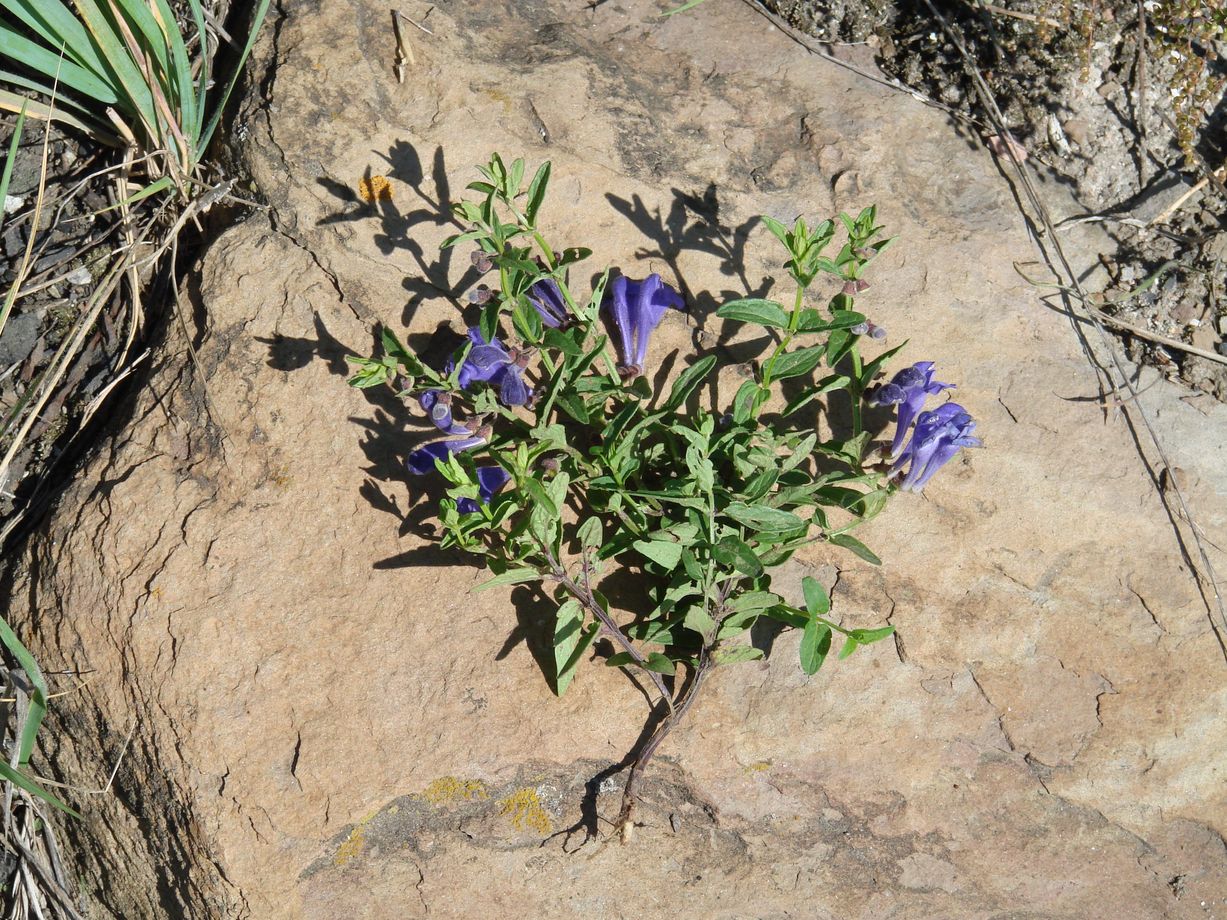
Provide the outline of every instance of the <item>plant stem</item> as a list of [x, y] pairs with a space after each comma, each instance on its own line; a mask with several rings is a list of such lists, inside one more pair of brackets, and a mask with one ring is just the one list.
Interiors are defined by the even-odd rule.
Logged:
[[692, 680], [668, 715], [643, 746], [632, 765], [623, 793], [622, 804], [615, 828], [623, 843], [630, 842], [634, 828], [633, 816], [635, 805], [638, 799], [638, 788], [642, 773], [661, 744], [686, 716], [694, 702], [700, 689], [715, 666], [710, 647], [705, 645], [702, 651]]
[[609, 635], [635, 662], [647, 675], [670, 710], [673, 710], [672, 696], [665, 686], [662, 675], [646, 667], [646, 659], [609, 615], [595, 598], [588, 582], [588, 562], [586, 548], [583, 559], [584, 583], [582, 587], [573, 580], [562, 566], [549, 548], [538, 544], [546, 556], [554, 576], [564, 588], [568, 592], [595, 616]]

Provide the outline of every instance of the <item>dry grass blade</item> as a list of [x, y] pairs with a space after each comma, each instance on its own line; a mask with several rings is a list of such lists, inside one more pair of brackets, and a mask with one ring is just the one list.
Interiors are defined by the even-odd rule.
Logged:
[[[0, 334], [1, 336], [25, 278], [29, 272], [31, 266], [36, 234], [41, 218], [45, 198], [48, 158], [50, 147], [51, 130], [49, 123], [44, 131], [39, 178], [32, 221], [32, 228], [27, 241], [27, 245], [12, 286], [7, 293], [3, 304], [0, 308]], [[55, 99], [54, 94], [51, 101], [51, 109], [54, 109]], [[0, 485], [4, 478], [0, 475]], [[58, 74], [55, 86], [58, 87]]]

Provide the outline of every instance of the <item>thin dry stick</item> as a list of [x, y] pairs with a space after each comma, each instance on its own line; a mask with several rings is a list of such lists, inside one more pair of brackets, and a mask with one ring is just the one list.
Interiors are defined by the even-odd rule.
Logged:
[[[1123, 410], [1127, 415], [1134, 408], [1158, 456], [1161, 467], [1165, 471], [1184, 518], [1188, 522], [1203, 568], [1201, 572], [1191, 565], [1195, 580], [1207, 604], [1207, 612], [1224, 656], [1227, 661], [1227, 612], [1212, 563], [1183, 493], [1172, 474], [1172, 466], [1128, 373], [1103, 324], [1098, 317], [1091, 315], [1091, 321], [1098, 335], [1101, 346], [1107, 352], [1124, 388], [1129, 391], [1132, 407], [1121, 400]], [[1063, 248], [1050, 215], [1033, 183], [1028, 168], [1007, 145], [1006, 150], [1029, 201], [1042, 222], [1054, 254], [1069, 280], [1069, 284], [1085, 303], [1086, 293]], [[926, 5], [958, 49], [972, 78], [980, 99], [999, 130], [1006, 130], [1005, 121], [991, 93], [962, 42], [930, 0], [925, 0]], [[1084, 351], [1093, 366], [1102, 372], [1119, 399], [1119, 387], [1096, 358], [1079, 329], [1078, 334]], [[1213, 597], [1213, 606], [1203, 592], [1206, 584]], [[1075, 316], [1071, 301], [1069, 312], [1072, 324]], [[1144, 463], [1149, 463], [1138, 444], [1140, 456]], [[1213, 619], [1216, 611], [1219, 619]]]
[[412, 48], [405, 40], [399, 23], [402, 18], [409, 20], [397, 11], [392, 9], [391, 13], [393, 29], [396, 46], [396, 53], [394, 61], [394, 70], [399, 84], [405, 83], [406, 63], [416, 66], [416, 62]]
[[1014, 11], [990, 4], [980, 3], [977, 7], [991, 13], [1057, 28], [1063, 28], [1062, 24], [1056, 20], [1046, 17], [1019, 11]]

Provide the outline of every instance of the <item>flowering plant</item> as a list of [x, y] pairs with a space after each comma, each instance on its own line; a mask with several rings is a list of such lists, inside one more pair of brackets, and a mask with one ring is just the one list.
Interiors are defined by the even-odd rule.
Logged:
[[[712, 387], [718, 354], [700, 356], [658, 392], [647, 377], [652, 333], [670, 312], [688, 308], [680, 294], [656, 273], [640, 281], [606, 269], [587, 296], [577, 296], [567, 272], [588, 250], [552, 248], [537, 227], [551, 172], [547, 161], [523, 190], [525, 163], [493, 157], [469, 188], [481, 199], [455, 204], [455, 218], [468, 229], [444, 241], [444, 247], [475, 245], [471, 263], [481, 273], [498, 271], [497, 288], [479, 286], [470, 297], [479, 314], [463, 345], [440, 370], [430, 367], [384, 328], [382, 358], [352, 358], [354, 387], [388, 385], [417, 404], [445, 437], [409, 453], [406, 467], [415, 476], [439, 475], [447, 486], [438, 508], [443, 544], [485, 555], [493, 576], [478, 589], [531, 583], [555, 603], [553, 690], [563, 694], [590, 653], [632, 673], [654, 698], [649, 739], [635, 753], [616, 826], [628, 838], [642, 771], [664, 739], [685, 717], [705, 682], [718, 668], [763, 657], [747, 633], [762, 617], [801, 631], [800, 660], [806, 674], [817, 673], [840, 636], [839, 659], [892, 634], [894, 628], [850, 629], [833, 619], [828, 591], [814, 577], [803, 578], [800, 598], [773, 589], [772, 573], [801, 547], [824, 542], [879, 565], [878, 558], [851, 531], [878, 514], [897, 489], [919, 491], [962, 447], [979, 446], [970, 415], [952, 401], [925, 412], [925, 402], [952, 385], [935, 381], [929, 361], [900, 370], [888, 383], [873, 383], [900, 345], [865, 361], [860, 344], [886, 335], [853, 307], [868, 265], [892, 241], [881, 239], [874, 208], [809, 227], [800, 217], [790, 228], [765, 216], [762, 222], [787, 250], [785, 266], [795, 285], [791, 310], [772, 300], [751, 297], [722, 304], [718, 318], [763, 329], [774, 345], [717, 415], [700, 408], [699, 388]], [[889, 459], [870, 449], [873, 432], [864, 422], [865, 407], [900, 407]], [[632, 572], [640, 595], [625, 612], [612, 607], [601, 586], [615, 569]], [[844, 399], [851, 424], [822, 441], [816, 428], [819, 408]], [[807, 293], [824, 274], [840, 285], [823, 310], [807, 305]], [[840, 226], [846, 238], [833, 258], [824, 254]]]

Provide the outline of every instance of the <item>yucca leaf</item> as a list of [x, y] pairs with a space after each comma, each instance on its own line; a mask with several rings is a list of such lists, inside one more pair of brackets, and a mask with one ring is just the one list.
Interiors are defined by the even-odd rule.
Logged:
[[189, 0], [188, 5], [196, 27], [200, 50], [199, 59], [200, 65], [196, 80], [196, 121], [193, 127], [193, 136], [196, 140], [198, 151], [203, 154], [203, 147], [199, 142], [202, 135], [206, 110], [206, 99], [211, 73], [211, 55], [207, 54], [207, 32], [205, 16], [200, 0]]
[[0, 617], [0, 640], [23, 670], [33, 687], [33, 692], [30, 697], [30, 708], [21, 736], [18, 761], [21, 766], [29, 762], [38, 730], [46, 713], [46, 700], [49, 693], [45, 680], [35, 659], [4, 619]]
[[[0, 70], [0, 83], [31, 90], [50, 98], [53, 93], [52, 83], [33, 79], [25, 75], [3, 70]], [[77, 100], [68, 98], [63, 94], [62, 89], [56, 93], [56, 109], [55, 116], [58, 120], [60, 116], [60, 108], [69, 108], [88, 119], [95, 117], [94, 111]], [[35, 100], [31, 100], [31, 116], [41, 118], [45, 116], [35, 113], [34, 108], [38, 104]]]
[[227, 103], [253, 47], [261, 26], [269, 8], [271, 0], [259, 0], [246, 43], [239, 57], [233, 66], [233, 70], [223, 95], [213, 101], [211, 114], [207, 124], [201, 135], [197, 155], [203, 155], [216, 128]]
[[[94, 137], [104, 136], [108, 141], [113, 139], [113, 132], [100, 132], [97, 126], [61, 111], [58, 107], [52, 112], [50, 108], [42, 103], [0, 88], [0, 109], [16, 112], [27, 106], [29, 117], [45, 120], [51, 119], [74, 127]], [[0, 80], [9, 80], [8, 74], [0, 73]]]
[[0, 23], [0, 57], [19, 62], [48, 77], [54, 78], [57, 73], [62, 84], [104, 104], [116, 104], [119, 99], [114, 89], [101, 79], [72, 61], [35, 43], [13, 31], [11, 27]]
[[[17, 118], [3, 170], [0, 174], [0, 202], [4, 202], [8, 193], [13, 168], [23, 130], [28, 107], [28, 103], [22, 106]], [[2, 228], [6, 212], [2, 204], [0, 204], [0, 228]]]
[[60, 0], [0, 0], [0, 6], [8, 10], [44, 40], [49, 48], [57, 51], [63, 45], [67, 57], [106, 82], [106, 71], [96, 46], [81, 22]]
[[[170, 70], [176, 91], [177, 101], [181, 113], [180, 124], [194, 146], [197, 146], [199, 127], [195, 89], [192, 81], [191, 64], [183, 38], [173, 13], [165, 0], [156, 0], [157, 8], [155, 12], [159, 26], [165, 35], [171, 53]], [[203, 43], [204, 37], [203, 32], [201, 36]]]
[[12, 782], [32, 794], [46, 801], [53, 806], [76, 818], [80, 819], [81, 815], [52, 794], [38, 786], [35, 782], [16, 770], [7, 763], [0, 762], [0, 777]]
[[109, 19], [93, 0], [73, 0], [85, 25], [97, 43], [106, 63], [115, 75], [119, 106], [128, 114], [137, 116], [155, 138], [158, 121], [152, 94], [143, 75], [132, 58], [124, 42]]

